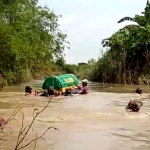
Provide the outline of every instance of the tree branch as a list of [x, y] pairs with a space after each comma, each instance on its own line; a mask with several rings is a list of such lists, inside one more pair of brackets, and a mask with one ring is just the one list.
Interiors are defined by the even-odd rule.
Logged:
[[[32, 140], [28, 143], [21, 147], [19, 147], [23, 141], [24, 141], [30, 130], [31, 128], [32, 130], [32, 126], [34, 122], [38, 116], [40, 114], [47, 108], [50, 103], [52, 99], [52, 96], [46, 105], [43, 109], [39, 111], [38, 107], [37, 109], [36, 107], [33, 111], [33, 118], [30, 124], [24, 127], [24, 113], [22, 113], [23, 116], [22, 121], [22, 125], [18, 135], [17, 142], [14, 150], [19, 150], [30, 145], [31, 143], [35, 142], [35, 144], [34, 148], [35, 150], [37, 140], [42, 139], [43, 139], [43, 137], [46, 133], [46, 132], [52, 128], [56, 130], [58, 130], [58, 129], [53, 127], [49, 127], [42, 135], [38, 137], [36, 132], [36, 138]], [[22, 137], [21, 139], [21, 135], [23, 135]], [[24, 134], [22, 133], [25, 132]]]
[[[40, 110], [37, 108], [36, 107], [33, 111], [33, 118], [30, 124], [25, 126], [24, 125], [25, 116], [23, 112], [21, 111], [22, 109], [23, 108], [18, 108], [18, 105], [16, 108], [13, 112], [12, 114], [7, 120], [3, 126], [3, 130], [4, 128], [7, 123], [13, 121], [11, 120], [16, 120], [15, 118], [18, 113], [21, 112], [22, 115], [21, 127], [19, 131], [16, 143], [14, 150], [20, 150], [26, 147], [35, 142], [33, 149], [34, 150], [35, 150], [37, 144], [37, 140], [45, 140], [44, 137], [45, 134], [51, 129], [58, 130], [57, 128], [53, 127], [48, 127], [39, 137], [36, 131], [36, 137], [29, 142], [22, 146], [21, 146], [26, 137], [31, 129], [32, 129], [33, 133], [34, 132], [33, 127], [32, 127], [35, 121], [39, 114], [41, 114], [49, 105], [52, 99], [52, 98], [51, 96], [48, 102], [44, 107], [42, 110]], [[13, 133], [11, 132], [9, 133], [4, 135], [0, 137], [0, 140], [6, 141], [8, 141], [3, 138], [8, 136]], [[3, 132], [2, 132], [3, 134], [5, 133]]]

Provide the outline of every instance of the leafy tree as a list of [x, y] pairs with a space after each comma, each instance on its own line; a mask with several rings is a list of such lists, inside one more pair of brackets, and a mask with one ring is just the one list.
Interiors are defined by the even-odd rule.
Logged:
[[60, 16], [57, 15], [52, 11], [46, 7], [42, 7], [38, 6], [38, 0], [20, 0], [22, 1], [15, 0], [11, 1], [5, 0], [0, 0], [0, 51], [1, 55], [0, 64], [0, 70], [5, 74], [5, 78], [9, 84], [22, 83], [20, 82], [28, 81], [33, 75], [38, 74], [44, 74], [48, 72], [50, 73], [55, 66], [56, 60], [60, 59], [64, 59], [64, 49], [70, 44], [66, 40], [67, 35], [60, 31], [58, 21]]
[[[136, 14], [134, 18], [129, 17], [125, 17], [119, 20], [118, 23], [128, 20], [134, 21], [138, 23], [138, 25], [130, 25], [126, 26], [115, 33], [110, 37], [102, 41], [102, 45], [107, 49], [107, 51], [95, 64], [90, 74], [90, 78], [95, 81], [107, 82], [118, 83], [138, 83], [139, 77], [144, 76], [148, 77], [149, 79], [150, 70], [148, 69], [150, 65], [150, 5], [148, 2], [145, 10], [141, 15], [137, 15]], [[148, 80], [148, 84], [150, 83]]]

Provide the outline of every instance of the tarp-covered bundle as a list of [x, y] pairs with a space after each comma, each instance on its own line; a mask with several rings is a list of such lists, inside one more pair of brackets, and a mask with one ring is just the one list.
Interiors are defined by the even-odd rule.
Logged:
[[42, 89], [46, 90], [47, 89], [51, 86], [53, 86], [56, 91], [60, 91], [65, 92], [66, 88], [70, 88], [73, 89], [77, 88], [77, 86], [79, 83], [79, 81], [77, 77], [73, 74], [66, 74], [62, 75], [49, 77], [45, 80], [42, 86]]

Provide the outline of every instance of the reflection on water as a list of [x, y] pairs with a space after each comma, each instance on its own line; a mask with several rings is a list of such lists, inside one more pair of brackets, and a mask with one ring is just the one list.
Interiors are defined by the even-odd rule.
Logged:
[[[140, 113], [130, 113], [125, 112], [125, 107], [129, 100], [134, 96], [133, 92], [136, 87], [135, 86], [123, 87], [118, 87], [118, 85], [105, 85], [94, 83], [90, 83], [90, 87], [92, 92], [87, 95], [82, 96], [78, 95], [72, 97], [68, 97], [56, 99], [54, 99], [47, 109], [38, 117], [34, 127], [38, 133], [40, 133], [50, 126], [56, 126], [59, 130], [58, 132], [54, 131], [50, 131], [45, 137], [47, 141], [39, 141], [37, 150], [52, 150], [50, 149], [59, 150], [125, 150], [148, 150], [150, 146], [150, 128], [149, 124], [150, 120], [150, 103], [148, 98], [143, 100], [144, 105], [141, 109]], [[0, 92], [0, 98], [4, 104], [4, 102], [13, 102], [13, 105], [21, 105], [25, 107], [24, 110], [26, 118], [25, 120], [28, 124], [32, 119], [32, 111], [36, 106], [40, 108], [39, 109], [45, 105], [48, 99], [41, 97], [25, 97], [23, 94], [25, 84], [18, 86], [12, 88], [10, 87], [5, 88], [1, 94]], [[19, 128], [18, 122], [13, 122], [8, 126], [9, 130], [15, 131], [14, 136]], [[5, 108], [0, 111], [3, 116], [7, 117], [12, 113], [12, 109]], [[8, 150], [16, 143], [11, 142], [5, 146]], [[33, 87], [40, 87], [41, 83], [39, 80], [39, 83], [35, 82], [32, 83]], [[108, 91], [110, 88], [110, 91], [118, 92], [118, 88], [119, 89], [119, 93], [107, 93], [98, 91]], [[145, 87], [145, 91], [148, 91], [148, 87]], [[33, 137], [31, 133], [29, 139]], [[124, 94], [120, 92], [123, 89]], [[1, 146], [4, 143], [0, 143]], [[17, 117], [20, 118], [19, 114]], [[7, 92], [12, 90], [12, 92]], [[31, 147], [26, 149], [31, 149]]]

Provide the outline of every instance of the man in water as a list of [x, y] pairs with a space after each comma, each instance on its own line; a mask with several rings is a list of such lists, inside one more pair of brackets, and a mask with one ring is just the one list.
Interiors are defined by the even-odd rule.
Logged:
[[130, 110], [130, 112], [139, 112], [140, 108], [143, 104], [141, 101], [137, 100], [130, 100], [130, 101], [126, 107], [125, 109]]
[[63, 96], [73, 96], [72, 93], [71, 88], [66, 88], [65, 93], [63, 93]]
[[147, 95], [143, 93], [143, 90], [139, 88], [138, 87], [135, 91], [136, 95], [135, 94], [135, 99], [141, 99], [139, 100], [146, 99], [148, 100]]
[[47, 90], [48, 91], [37, 91], [33, 92], [31, 87], [30, 86], [26, 86], [25, 89], [25, 96], [30, 95], [40, 96], [47, 97], [55, 95], [54, 94], [54, 89], [51, 85]]
[[51, 85], [46, 92], [45, 90], [44, 92], [42, 91], [36, 91], [36, 96], [40, 96], [47, 97], [54, 96], [55, 92], [54, 94], [54, 89]]
[[86, 79], [82, 80], [82, 87], [77, 87], [81, 90], [77, 93], [82, 94], [87, 94], [89, 92], [88, 85], [88, 81], [89, 80]]
[[138, 88], [135, 90], [136, 93], [142, 95], [140, 94], [144, 94], [143, 93], [142, 89]]
[[36, 94], [36, 92], [33, 94], [32, 89], [30, 86], [26, 86], [25, 89], [25, 96], [32, 95], [34, 95]]

